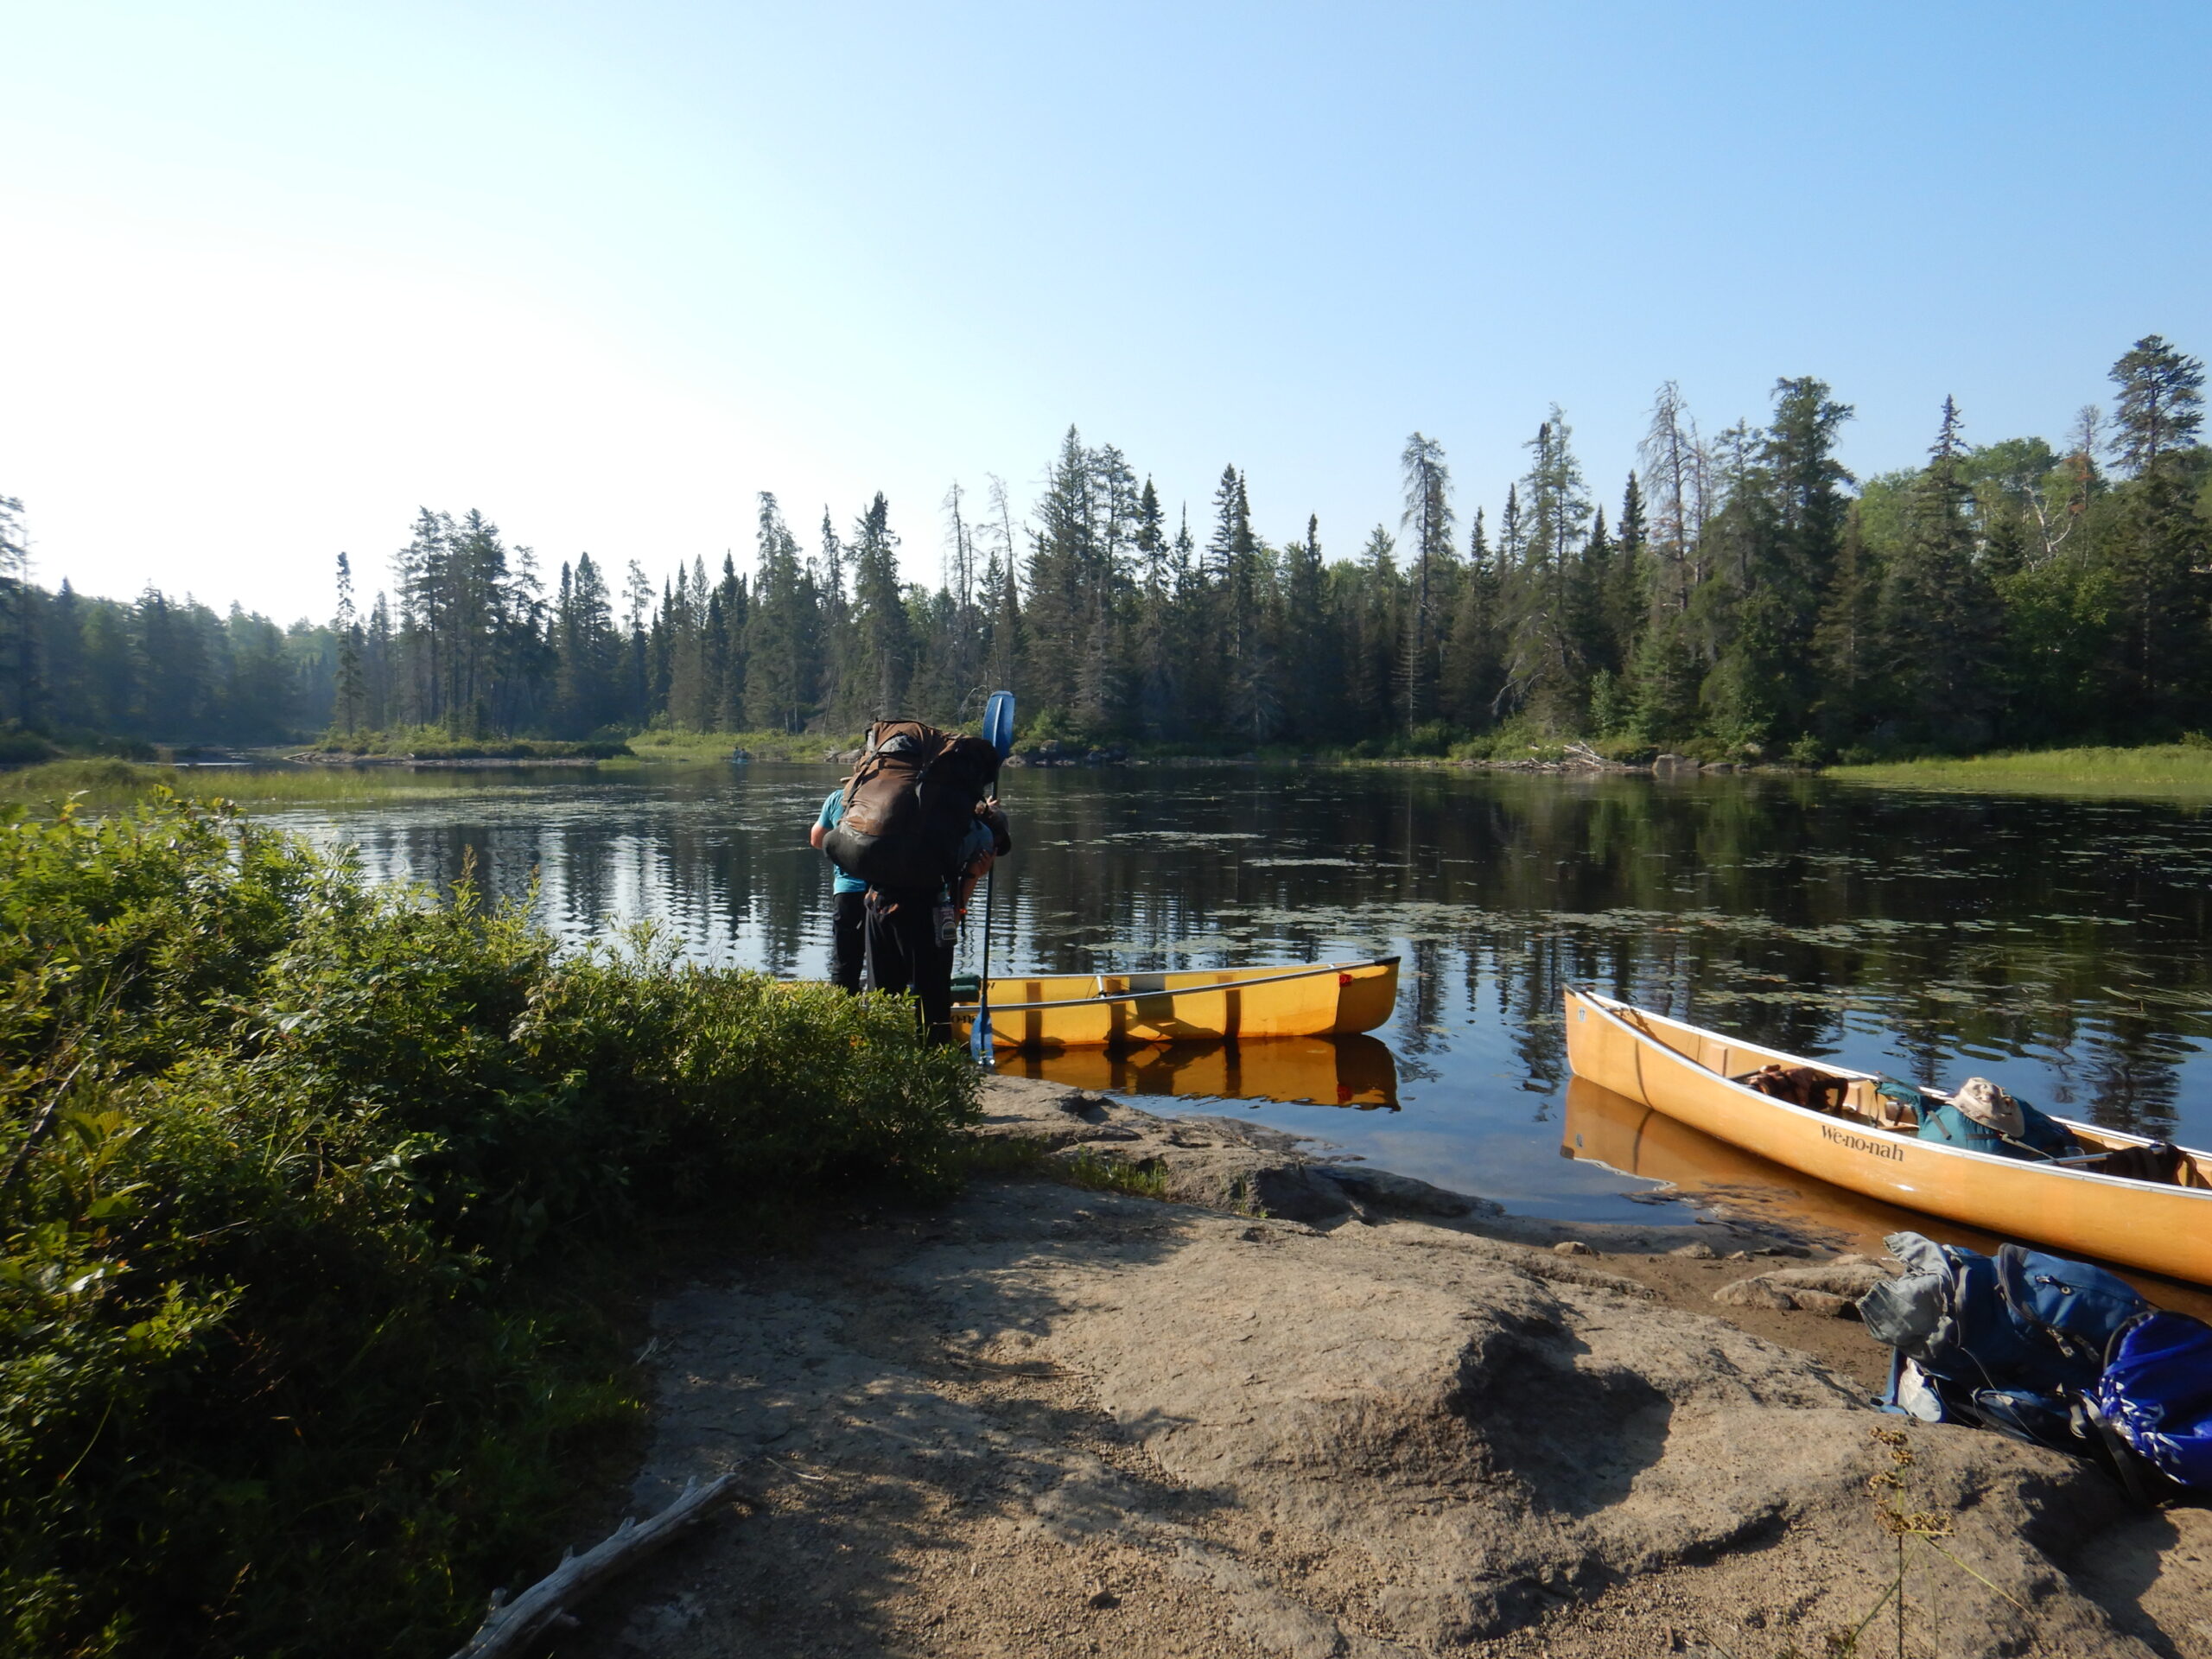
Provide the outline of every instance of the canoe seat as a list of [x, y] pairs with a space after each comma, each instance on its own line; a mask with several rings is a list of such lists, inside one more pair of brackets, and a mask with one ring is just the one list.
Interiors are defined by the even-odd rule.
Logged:
[[2126, 1146], [2074, 1163], [2072, 1166], [2094, 1173], [2164, 1185], [2189, 1185], [2186, 1176], [2187, 1160], [2180, 1148], [2161, 1141], [2138, 1146]]

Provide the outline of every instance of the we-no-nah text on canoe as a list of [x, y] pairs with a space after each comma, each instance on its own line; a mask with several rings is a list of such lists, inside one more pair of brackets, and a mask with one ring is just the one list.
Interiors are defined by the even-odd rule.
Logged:
[[1903, 1149], [1900, 1145], [1887, 1143], [1842, 1131], [1824, 1123], [1821, 1130], [1825, 1138], [1851, 1149], [1878, 1156], [1903, 1161]]

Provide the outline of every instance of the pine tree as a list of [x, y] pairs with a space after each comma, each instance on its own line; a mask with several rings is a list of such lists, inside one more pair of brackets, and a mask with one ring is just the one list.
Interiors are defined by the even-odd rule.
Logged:
[[2127, 719], [2127, 729], [2167, 732], [2201, 726], [2208, 715], [2209, 613], [2212, 613], [2212, 550], [2190, 478], [2169, 449], [2122, 488], [2106, 540], [2106, 565], [2118, 591], [2121, 636], [2116, 640], [2120, 699], [2113, 712]]
[[1688, 621], [1681, 613], [1662, 606], [1640, 634], [1628, 666], [1629, 730], [1642, 741], [1663, 745], [1684, 741], [1694, 735], [1700, 717], [1700, 684], [1704, 671], [1688, 638]]
[[848, 668], [850, 682], [840, 704], [856, 722], [900, 715], [914, 666], [912, 633], [899, 577], [897, 535], [888, 526], [887, 499], [879, 492], [855, 524], [852, 545], [854, 588], [855, 652]]
[[1215, 607], [1214, 647], [1219, 651], [1220, 705], [1229, 731], [1256, 743], [1272, 736], [1281, 718], [1280, 692], [1274, 678], [1275, 659], [1266, 634], [1264, 611], [1268, 599], [1263, 550], [1253, 530], [1249, 494], [1243, 475], [1232, 466], [1225, 468], [1216, 497], [1218, 523], [1208, 552], [1216, 574], [1212, 592]]
[[1565, 590], [1565, 615], [1572, 653], [1583, 664], [1587, 729], [1599, 734], [1610, 734], [1624, 722], [1627, 708], [1618, 690], [1623, 663], [1615, 656], [1614, 636], [1606, 620], [1605, 599], [1613, 581], [1617, 552], [1601, 507], [1596, 512], [1589, 535], [1569, 565]]
[[22, 505], [19, 498], [0, 497], [0, 716], [33, 728], [42, 723], [42, 690], [29, 570], [29, 543], [22, 526]]
[[1401, 620], [1402, 584], [1395, 563], [1395, 542], [1383, 525], [1377, 524], [1367, 540], [1355, 573], [1345, 581], [1344, 629], [1349, 639], [1345, 674], [1345, 705], [1353, 718], [1344, 735], [1355, 738], [1378, 736], [1392, 725], [1393, 681], [1403, 635]]
[[947, 520], [943, 594], [946, 602], [944, 617], [932, 637], [934, 645], [924, 652], [955, 702], [962, 707], [976, 706], [991, 688], [982, 687], [985, 615], [976, 588], [979, 569], [975, 537], [966, 513], [967, 493], [956, 479], [940, 505]]
[[2193, 446], [2202, 420], [2202, 359], [2183, 353], [2155, 334], [2140, 340], [2113, 365], [2109, 376], [2120, 390], [2113, 424], [2112, 452], [2126, 474], [2139, 477], [2155, 470], [2162, 458]]
[[2207, 525], [2196, 501], [2198, 470], [2191, 467], [2202, 417], [2203, 364], [2154, 334], [2143, 338], [2113, 365], [2110, 376], [2119, 390], [2112, 426], [2111, 453], [2127, 478], [2108, 539], [2107, 561], [2120, 588], [2125, 630], [2117, 645], [2124, 707], [2136, 721], [2164, 728], [2202, 720], [2208, 709], [2208, 614], [2212, 614], [2212, 595], [2207, 595]]
[[753, 602], [748, 622], [746, 722], [749, 729], [802, 732], [814, 712], [818, 667], [817, 641], [821, 619], [816, 609], [817, 599], [795, 538], [785, 524], [773, 493], [763, 492], [759, 496], [758, 548]]
[[[1573, 593], [1575, 566], [1591, 508], [1564, 416], [1555, 404], [1528, 446], [1530, 468], [1521, 482], [1526, 492], [1525, 553], [1510, 581], [1508, 601], [1516, 620], [1506, 665], [1511, 698], [1529, 714], [1540, 728], [1564, 735], [1578, 732], [1583, 725], [1588, 665], [1582, 657]], [[1519, 498], [1508, 497], [1516, 537], [1522, 533]]]
[[624, 643], [615, 626], [611, 598], [599, 567], [588, 552], [580, 555], [572, 573], [564, 566], [555, 626], [557, 666], [554, 699], [556, 724], [569, 736], [582, 737], [620, 720]]
[[45, 667], [48, 723], [55, 728], [76, 726], [103, 729], [92, 711], [100, 694], [87, 672], [84, 638], [84, 607], [68, 580], [65, 577], [48, 608], [41, 628], [40, 651]]
[[1507, 499], [1501, 519], [1499, 553], [1501, 575], [1510, 575], [1518, 573], [1527, 556], [1527, 536], [1522, 524], [1517, 484], [1510, 485]]
[[1153, 480], [1147, 476], [1141, 491], [1133, 544], [1137, 563], [1136, 620], [1134, 658], [1137, 724], [1144, 734], [1156, 740], [1174, 731], [1180, 724], [1176, 601], [1178, 582], [1173, 549], [1165, 530], [1164, 513]]
[[749, 616], [749, 594], [746, 580], [736, 572], [733, 556], [727, 550], [717, 593], [717, 611], [721, 622], [721, 662], [716, 690], [715, 723], [717, 729], [732, 733], [743, 729], [747, 665], [746, 643]]
[[1963, 476], [1962, 423], [1954, 399], [1947, 396], [1929, 464], [1915, 484], [1909, 499], [1906, 536], [1885, 573], [1878, 613], [1882, 673], [1889, 705], [1907, 728], [1946, 747], [1961, 747], [1986, 741], [1997, 626], [1995, 595], [1976, 560], [1969, 486]]
[[702, 582], [679, 561], [672, 588], [668, 590], [662, 607], [660, 636], [665, 677], [658, 701], [670, 724], [679, 730], [702, 730], [701, 708], [707, 694], [702, 635]]
[[1287, 724], [1306, 742], [1324, 727], [1333, 699], [1331, 690], [1340, 682], [1341, 665], [1335, 632], [1327, 613], [1325, 561], [1319, 536], [1318, 515], [1310, 514], [1304, 537], [1288, 542], [1283, 550], [1281, 576], [1282, 624], [1280, 651], [1291, 671], [1285, 690], [1284, 715]]
[[[986, 680], [994, 690], [1015, 688], [1020, 667], [1027, 654], [1027, 639], [1019, 583], [1013, 564], [995, 550], [987, 558], [984, 584], [990, 602], [988, 634], [985, 644]], [[1010, 530], [1006, 545], [1011, 546]]]
[[195, 626], [189, 605], [178, 606], [149, 585], [137, 601], [133, 620], [137, 655], [143, 664], [141, 689], [143, 702], [138, 712], [138, 730], [169, 738], [185, 738], [201, 725], [207, 701], [209, 678], [206, 636]]
[[1402, 529], [1409, 537], [1411, 550], [1398, 690], [1402, 721], [1408, 732], [1433, 716], [1445, 631], [1440, 610], [1447, 599], [1454, 515], [1451, 502], [1449, 474], [1441, 444], [1416, 430], [1408, 437], [1401, 458], [1402, 491]]
[[1611, 575], [1601, 600], [1605, 623], [1611, 641], [1611, 660], [1618, 672], [1624, 673], [1651, 607], [1652, 573], [1648, 525], [1642, 489], [1636, 472], [1627, 473], [1614, 540], [1615, 550]]
[[1713, 698], [1716, 727], [1732, 740], [1755, 744], [1805, 731], [1817, 692], [1812, 638], [1818, 617], [1830, 596], [1852, 476], [1835, 458], [1836, 435], [1854, 411], [1832, 399], [1826, 383], [1805, 378], [1777, 381], [1773, 419], [1764, 432], [1755, 436], [1740, 426], [1723, 436], [1730, 459], [1722, 533], [1727, 556], [1717, 566], [1727, 586], [1722, 593], [1704, 597], [1708, 619], [1715, 601], [1727, 614], [1726, 622], [1709, 630], [1719, 644]]
[[1840, 746], [1868, 724], [1875, 711], [1882, 574], [1872, 550], [1867, 544], [1857, 503], [1847, 507], [1831, 582], [1816, 624], [1812, 642], [1820, 695], [1811, 711], [1811, 723], [1827, 743]]
[[1444, 658], [1440, 696], [1444, 714], [1455, 723], [1476, 731], [1494, 722], [1502, 677], [1498, 631], [1501, 583], [1487, 541], [1484, 512], [1478, 506], [1471, 526], [1465, 570], [1461, 579]]
[[339, 731], [350, 735], [359, 730], [366, 706], [366, 683], [362, 663], [363, 636], [354, 606], [353, 580], [347, 555], [342, 551], [337, 556], [336, 575], [337, 601], [333, 626], [337, 640], [336, 691], [334, 723]]
[[94, 691], [86, 704], [82, 725], [98, 732], [143, 734], [148, 729], [143, 688], [145, 664], [134, 642], [136, 618], [130, 608], [106, 600], [88, 604], [83, 620], [82, 639], [86, 678]]
[[1028, 647], [1025, 677], [1040, 709], [1070, 715], [1077, 708], [1085, 655], [1084, 634], [1091, 610], [1086, 594], [1101, 556], [1096, 542], [1094, 465], [1072, 424], [1063, 436], [1059, 453], [1047, 473], [1044, 493], [1039, 500], [1025, 586], [1025, 619]]
[[386, 593], [379, 589], [371, 613], [364, 639], [364, 668], [366, 688], [365, 723], [370, 730], [384, 730], [401, 720], [402, 695], [399, 682], [399, 646], [391, 610]]
[[1688, 608], [1703, 515], [1701, 500], [1701, 448], [1695, 424], [1675, 383], [1669, 379], [1657, 389], [1645, 436], [1638, 445], [1645, 490], [1653, 506], [1650, 539], [1656, 566], [1652, 594], [1656, 606], [1679, 613]]
[[1090, 453], [1090, 501], [1094, 530], [1084, 543], [1088, 556], [1083, 569], [1080, 592], [1083, 637], [1074, 704], [1078, 720], [1090, 729], [1105, 734], [1120, 730], [1127, 716], [1129, 692], [1128, 624], [1135, 592], [1132, 565], [1135, 537], [1143, 522], [1142, 493], [1133, 470], [1120, 449], [1109, 443]]

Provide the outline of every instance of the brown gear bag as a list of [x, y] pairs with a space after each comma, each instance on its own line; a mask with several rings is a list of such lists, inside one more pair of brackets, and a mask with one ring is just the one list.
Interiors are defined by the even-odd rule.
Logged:
[[989, 793], [997, 775], [999, 758], [992, 746], [980, 738], [955, 735], [913, 720], [880, 721], [870, 727], [863, 758], [845, 786], [841, 817], [824, 836], [823, 850], [840, 869], [880, 891], [893, 893], [931, 893], [960, 874], [960, 848], [975, 818], [975, 808]]

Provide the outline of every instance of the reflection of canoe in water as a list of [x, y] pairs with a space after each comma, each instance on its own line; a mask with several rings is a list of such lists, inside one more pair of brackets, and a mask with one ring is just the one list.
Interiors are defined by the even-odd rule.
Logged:
[[1135, 1095], [1244, 1098], [1369, 1108], [1397, 1105], [1395, 1061], [1389, 1048], [1372, 1036], [1355, 1035], [1324, 1038], [1286, 1038], [1240, 1043], [1178, 1044], [1118, 1051], [1098, 1047], [1011, 1052], [998, 1059], [1003, 1074], [1040, 1078], [1072, 1088]]
[[[1901, 1230], [1919, 1231], [1948, 1243], [1993, 1255], [2003, 1236], [1921, 1214], [1816, 1179], [1729, 1144], [1581, 1077], [1568, 1081], [1561, 1146], [1563, 1154], [1599, 1163], [1624, 1174], [1666, 1182], [1691, 1204], [1710, 1205], [1765, 1229], [1811, 1242], [1879, 1255], [1885, 1236]], [[2130, 1271], [2128, 1275], [2141, 1293], [2159, 1305], [2212, 1320], [2212, 1294]]]
[[[1902, 1230], [1928, 1231], [1933, 1224], [1923, 1215], [1811, 1178], [1707, 1135], [1644, 1104], [1577, 1075], [1567, 1084], [1561, 1145], [1563, 1155], [1599, 1163], [1626, 1175], [1666, 1182], [1692, 1204], [1718, 1205], [1732, 1215], [1828, 1243], [1877, 1253], [1885, 1235]], [[2002, 1241], [1979, 1230], [1949, 1225], [1940, 1229], [1941, 1239], [1989, 1253]]]
[[[1869, 1197], [2007, 1237], [2018, 1237], [2201, 1284], [2212, 1283], [2212, 1155], [2186, 1152], [2175, 1185], [2158, 1184], [2049, 1162], [2014, 1160], [1928, 1141], [1874, 1125], [1874, 1075], [1769, 1050], [1589, 993], [1566, 993], [1568, 1058], [1575, 1074], [1775, 1163]], [[1732, 1079], [1765, 1065], [1809, 1066], [1849, 1082], [1842, 1115], [1824, 1114], [1757, 1092]], [[2147, 1145], [2142, 1138], [2062, 1119], [2087, 1153]]]
[[[989, 998], [995, 1046], [999, 1048], [1044, 1049], [1345, 1034], [1369, 1032], [1389, 1019], [1395, 1001], [1398, 960], [1391, 957], [1363, 962], [1155, 973], [1086, 975], [991, 979]], [[976, 1004], [957, 1001], [953, 1009], [954, 1032], [964, 1039]]]

